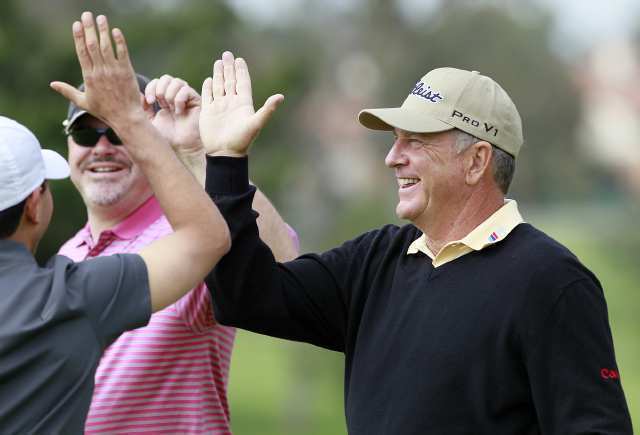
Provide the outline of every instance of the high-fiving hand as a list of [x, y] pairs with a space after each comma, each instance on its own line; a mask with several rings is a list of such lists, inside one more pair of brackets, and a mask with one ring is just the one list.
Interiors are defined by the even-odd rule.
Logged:
[[[139, 89], [129, 57], [124, 35], [119, 29], [115, 28], [110, 32], [109, 26], [106, 16], [98, 15], [95, 24], [92, 13], [84, 12], [81, 16], [81, 21], [74, 22], [72, 28], [75, 47], [85, 85], [85, 92], [81, 91], [67, 83], [54, 81], [49, 86], [74, 103], [102, 120], [117, 131], [128, 122], [146, 118]], [[115, 54], [112, 44], [111, 36], [115, 44]], [[96, 22], [98, 30], [96, 33]]]
[[280, 94], [272, 95], [258, 111], [254, 112], [250, 75], [245, 61], [241, 58], [235, 59], [231, 52], [224, 52], [221, 59], [215, 61], [213, 67], [213, 76], [206, 79], [203, 84], [202, 91], [202, 105], [199, 126], [201, 139], [207, 153], [213, 155], [238, 157], [246, 155], [251, 144], [280, 103], [284, 100], [284, 96]]
[[148, 83], [145, 89], [145, 100], [148, 107], [157, 102], [161, 110], [151, 115], [153, 124], [177, 152], [191, 154], [204, 153], [199, 132], [199, 121], [201, 102], [200, 95], [182, 79], [166, 74], [159, 78], [155, 78]]

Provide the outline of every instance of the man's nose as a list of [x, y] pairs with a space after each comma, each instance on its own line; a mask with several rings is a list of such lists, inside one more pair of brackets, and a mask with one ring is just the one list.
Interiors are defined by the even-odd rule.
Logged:
[[385, 158], [385, 165], [391, 168], [401, 165], [406, 164], [406, 158], [402, 150], [402, 145], [400, 140], [396, 139], [392, 145], [390, 149]]
[[112, 144], [104, 133], [99, 137], [98, 141], [93, 148], [93, 152], [97, 154], [112, 154], [116, 152], [115, 145]]

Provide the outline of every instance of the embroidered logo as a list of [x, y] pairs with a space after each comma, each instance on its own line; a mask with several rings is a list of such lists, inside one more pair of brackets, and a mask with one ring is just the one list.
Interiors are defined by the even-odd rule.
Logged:
[[481, 120], [475, 119], [459, 111], [454, 109], [450, 116], [452, 118], [458, 118], [462, 122], [466, 124], [470, 125], [478, 129], [483, 133], [489, 134], [497, 137], [500, 131], [493, 125], [487, 122]]
[[433, 89], [428, 85], [425, 85], [422, 81], [418, 81], [412, 90], [411, 89], [410, 95], [415, 95], [423, 98], [430, 102], [437, 103], [445, 98], [438, 92]]
[[489, 235], [488, 239], [491, 243], [492, 242], [496, 241], [499, 237], [497, 233], [495, 232], [493, 232]]
[[614, 369], [603, 368], [600, 370], [600, 374], [602, 378], [603, 379], [619, 379], [619, 375], [618, 371]]

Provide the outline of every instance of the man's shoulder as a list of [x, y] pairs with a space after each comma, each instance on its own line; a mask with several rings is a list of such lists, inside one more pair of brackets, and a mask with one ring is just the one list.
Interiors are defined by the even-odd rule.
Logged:
[[517, 258], [522, 266], [539, 276], [543, 276], [554, 281], [570, 281], [582, 279], [597, 280], [595, 276], [578, 258], [570, 249], [541, 230], [528, 223], [522, 223], [515, 228], [508, 246], [507, 251], [513, 258]]
[[571, 258], [576, 258], [569, 248], [564, 245], [543, 231], [528, 223], [520, 223], [513, 231], [512, 238], [516, 245], [522, 249], [528, 252], [533, 256], [539, 256], [545, 258], [557, 259], [562, 257]]
[[400, 226], [396, 224], [387, 224], [382, 227], [365, 232], [352, 241], [365, 241], [369, 243], [382, 244], [397, 243], [412, 242], [422, 234], [420, 230], [412, 224], [408, 224]]
[[387, 224], [382, 227], [368, 231], [354, 238], [343, 243], [339, 249], [348, 251], [357, 256], [369, 258], [385, 256], [396, 256], [397, 254], [406, 252], [410, 244], [421, 235], [421, 231], [413, 225], [409, 224], [401, 226], [394, 224]]

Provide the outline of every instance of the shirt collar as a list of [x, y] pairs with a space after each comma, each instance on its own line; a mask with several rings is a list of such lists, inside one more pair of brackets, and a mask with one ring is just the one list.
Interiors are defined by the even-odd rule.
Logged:
[[516, 201], [507, 199], [502, 207], [495, 212], [462, 239], [449, 242], [435, 256], [429, 249], [426, 244], [426, 236], [423, 234], [410, 245], [407, 251], [407, 255], [415, 254], [419, 252], [422, 252], [437, 263], [443, 264], [443, 259], [449, 257], [448, 262], [473, 250], [478, 251], [486, 247], [497, 243], [505, 239], [507, 236], [516, 226], [524, 221], [518, 209]]
[[[139, 235], [150, 225], [162, 216], [163, 212], [155, 196], [151, 196], [150, 198], [122, 221], [112, 228], [105, 231], [110, 231], [117, 237], [124, 240], [129, 240]], [[77, 241], [75, 245], [78, 247], [84, 244], [92, 247], [93, 241], [91, 233], [91, 228], [88, 222], [77, 234], [76, 237]]]
[[122, 239], [131, 239], [142, 233], [145, 229], [162, 216], [163, 212], [155, 196], [152, 196], [137, 209], [114, 227], [111, 230], [116, 236]]

